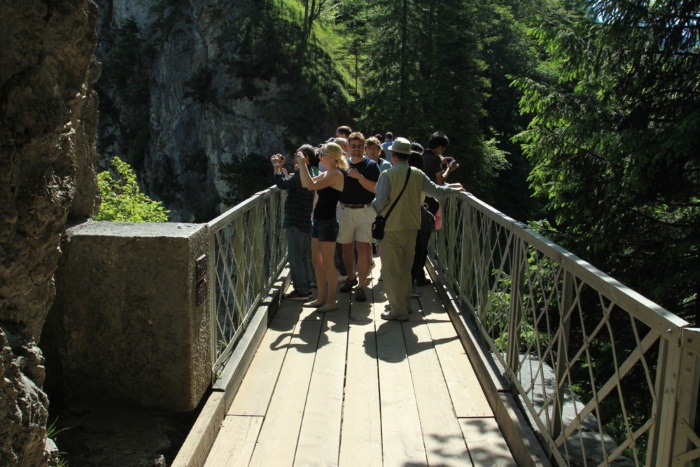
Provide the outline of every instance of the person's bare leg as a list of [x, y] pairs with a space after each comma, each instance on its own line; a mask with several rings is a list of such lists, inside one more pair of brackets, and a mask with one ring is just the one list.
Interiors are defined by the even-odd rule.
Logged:
[[337, 304], [337, 291], [338, 277], [334, 262], [333, 260], [335, 252], [335, 242], [320, 242], [321, 253], [323, 260], [323, 265], [325, 272], [324, 282], [327, 282], [327, 294], [325, 302], [329, 306], [335, 307]]
[[358, 287], [364, 287], [370, 270], [370, 266], [372, 255], [372, 248], [370, 243], [356, 242], [358, 254]]
[[[319, 306], [325, 304], [327, 295], [327, 287], [326, 274], [324, 266], [324, 262], [322, 256], [321, 244], [317, 238], [312, 238], [311, 250], [312, 262], [316, 279], [318, 294], [317, 299], [307, 304], [310, 306]], [[333, 261], [330, 263], [334, 265]]]
[[355, 255], [354, 251], [355, 247], [355, 242], [353, 242], [342, 244], [342, 252], [343, 260], [346, 271], [347, 276], [347, 280], [351, 281], [356, 278], [355, 269]]

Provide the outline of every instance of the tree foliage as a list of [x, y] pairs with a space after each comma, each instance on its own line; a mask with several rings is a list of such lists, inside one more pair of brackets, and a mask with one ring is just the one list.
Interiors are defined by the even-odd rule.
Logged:
[[696, 323], [700, 313], [696, 297], [700, 286], [700, 265], [697, 240], [700, 236], [699, 154], [700, 138], [700, 3], [692, 0], [624, 2], [580, 0], [576, 9], [551, 8], [544, 13], [541, 26], [535, 30], [536, 38], [547, 51], [555, 73], [543, 80], [520, 79], [516, 84], [523, 93], [522, 110], [534, 116], [528, 129], [518, 137], [535, 167], [530, 176], [531, 187], [543, 198], [564, 234], [568, 247], [637, 290], [642, 290], [664, 306]]
[[454, 174], [452, 181], [461, 181], [472, 192], [518, 218], [532, 218], [535, 207], [525, 181], [530, 167], [511, 137], [526, 128], [528, 117], [518, 113], [519, 91], [510, 86], [511, 76], [530, 76], [538, 70], [540, 58], [535, 49], [535, 42], [525, 31], [538, 10], [536, 5], [549, 0], [376, 0], [344, 0], [337, 3], [337, 22], [348, 42], [347, 65], [354, 69], [358, 99], [358, 118], [353, 126], [370, 133], [390, 131], [417, 141], [425, 145], [431, 133], [437, 130], [445, 132], [452, 140], [447, 153], [458, 158], [463, 168]]
[[[492, 199], [495, 176], [508, 165], [503, 148], [490, 133], [483, 131], [483, 122], [491, 85], [487, 72], [489, 68], [484, 51], [484, 34], [492, 17], [484, 12], [495, 8], [493, 2], [454, 0], [381, 0], [364, 3], [363, 9], [356, 0], [349, 2], [354, 8], [342, 7], [342, 20], [351, 27], [363, 47], [361, 72], [360, 127], [373, 132], [393, 131], [395, 135], [408, 137], [425, 145], [431, 133], [437, 130], [445, 132], [452, 141], [447, 153], [457, 157], [464, 168], [454, 175], [470, 189], [485, 199]], [[517, 103], [514, 99], [508, 112], [516, 113]], [[365, 23], [358, 18], [367, 18]]]
[[100, 209], [95, 220], [100, 221], [127, 222], [167, 222], [169, 211], [164, 209], [160, 202], [152, 200], [142, 192], [138, 185], [135, 172], [129, 165], [118, 157], [114, 157], [111, 161], [111, 166], [115, 173], [113, 177], [109, 170], [98, 173], [97, 178], [101, 199]]

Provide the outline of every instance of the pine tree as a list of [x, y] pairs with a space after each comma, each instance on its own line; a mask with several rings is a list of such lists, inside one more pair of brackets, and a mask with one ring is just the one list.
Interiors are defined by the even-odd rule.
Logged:
[[437, 130], [445, 132], [452, 140], [447, 152], [458, 158], [464, 169], [456, 172], [456, 177], [476, 193], [486, 193], [498, 169], [504, 167], [503, 153], [485, 142], [480, 126], [488, 83], [485, 77], [485, 63], [480, 59], [480, 27], [477, 3], [460, 0], [423, 1], [409, 0], [377, 0], [372, 7], [373, 28], [369, 31], [366, 51], [368, 64], [366, 68], [363, 123], [366, 127], [393, 131], [395, 135], [405, 136], [425, 145], [431, 133]]
[[700, 235], [700, 114], [700, 2], [689, 0], [668, 1], [614, 2], [608, 1], [578, 1], [578, 12], [549, 9], [536, 35], [557, 66], [558, 80], [519, 80], [519, 87], [524, 93], [523, 110], [536, 116], [521, 138], [526, 152], [536, 166], [530, 180], [537, 193], [543, 196], [569, 241], [568, 247], [637, 290], [643, 290], [662, 305], [691, 321], [700, 322], [697, 294], [700, 287], [700, 258], [697, 239]]

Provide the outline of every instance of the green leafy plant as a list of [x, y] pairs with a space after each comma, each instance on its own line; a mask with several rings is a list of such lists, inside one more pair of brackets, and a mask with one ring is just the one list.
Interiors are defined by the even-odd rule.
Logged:
[[136, 175], [130, 165], [116, 156], [109, 162], [116, 175], [113, 176], [109, 170], [101, 172], [97, 176], [101, 199], [100, 211], [96, 217], [96, 221], [131, 222], [167, 222], [169, 211], [163, 208], [161, 202], [152, 200], [142, 192], [137, 182]]

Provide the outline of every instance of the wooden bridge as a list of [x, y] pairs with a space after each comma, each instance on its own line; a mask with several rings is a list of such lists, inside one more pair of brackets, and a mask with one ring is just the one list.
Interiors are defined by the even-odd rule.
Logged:
[[297, 302], [284, 301], [273, 317], [247, 373], [224, 418], [221, 429], [205, 462], [207, 466], [259, 465], [263, 466], [320, 465], [375, 466], [392, 465], [516, 465], [447, 312], [433, 287], [423, 286], [424, 296], [413, 300], [413, 312], [408, 322], [387, 322], [378, 317], [387, 304], [382, 281], [370, 282], [367, 302], [349, 302], [351, 294], [342, 294], [338, 312], [320, 313]]
[[422, 296], [414, 300], [409, 322], [387, 322], [379, 318], [387, 303], [379, 273], [379, 257], [367, 288], [369, 301], [356, 303], [350, 294], [340, 294], [339, 311], [322, 314], [297, 302], [279, 300], [289, 284], [281, 225], [284, 194], [273, 188], [261, 193], [210, 223], [209, 281], [212, 318], [214, 375], [213, 391], [173, 465], [180, 466], [384, 465], [388, 466], [457, 465], [692, 465], [700, 459], [700, 442], [695, 422], [700, 374], [700, 337], [697, 329], [519, 223], [470, 196], [445, 204], [445, 228], [434, 236], [427, 268], [434, 283], [421, 288]]

